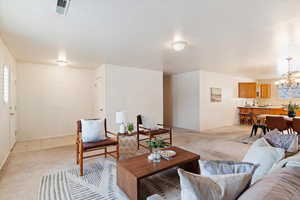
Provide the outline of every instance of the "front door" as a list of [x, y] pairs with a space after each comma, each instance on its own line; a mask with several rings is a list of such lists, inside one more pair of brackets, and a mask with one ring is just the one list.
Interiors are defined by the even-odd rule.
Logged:
[[9, 97], [10, 95], [9, 102], [9, 134], [10, 148], [12, 149], [16, 141], [16, 71], [15, 67], [11, 67], [11, 65], [9, 70], [10, 72], [10, 92]]

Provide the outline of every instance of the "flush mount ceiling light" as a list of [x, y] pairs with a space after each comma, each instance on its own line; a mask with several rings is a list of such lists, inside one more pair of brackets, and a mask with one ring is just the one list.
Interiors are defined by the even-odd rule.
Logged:
[[68, 61], [64, 60], [57, 60], [56, 63], [60, 66], [66, 66], [68, 63]]
[[187, 42], [185, 41], [174, 41], [172, 44], [172, 46], [175, 51], [180, 51], [184, 50], [187, 45]]

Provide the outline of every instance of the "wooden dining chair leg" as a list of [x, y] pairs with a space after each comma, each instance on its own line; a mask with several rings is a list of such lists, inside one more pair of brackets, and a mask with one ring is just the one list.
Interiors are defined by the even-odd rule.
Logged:
[[105, 152], [105, 158], [107, 158], [107, 148], [106, 146], [104, 150]]
[[117, 148], [116, 151], [117, 156], [117, 160], [119, 160], [120, 155], [119, 150], [119, 142], [116, 147]]
[[262, 127], [263, 133], [265, 136], [266, 134], [266, 127]]
[[81, 143], [80, 148], [80, 157], [79, 161], [80, 165], [80, 176], [83, 176], [83, 158], [84, 160], [83, 155], [83, 147]]
[[76, 143], [76, 163], [78, 166], [79, 162], [79, 145], [77, 141]]
[[255, 124], [254, 126], [253, 124], [250, 136], [251, 138], [253, 136], [255, 128]]
[[137, 150], [139, 150], [140, 146], [140, 144], [139, 141], [140, 143], [139, 138], [139, 133], [137, 133]]

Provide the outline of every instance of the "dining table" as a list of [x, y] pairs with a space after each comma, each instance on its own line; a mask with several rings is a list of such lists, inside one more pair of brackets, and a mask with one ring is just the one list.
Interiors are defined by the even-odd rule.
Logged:
[[272, 118], [272, 116], [277, 117], [283, 117], [287, 124], [289, 128], [292, 128], [293, 126], [293, 120], [294, 118], [298, 118], [299, 119], [300, 117], [290, 117], [286, 115], [279, 115], [265, 114], [261, 114], [256, 116], [257, 120], [259, 120], [262, 124], [266, 124], [265, 123], [267, 116], [271, 116]]
[[261, 114], [256, 116], [257, 119], [266, 120], [267, 115], [268, 116], [275, 117], [283, 117], [286, 121], [291, 122], [292, 122], [294, 118], [300, 118], [300, 117], [290, 117], [286, 115], [279, 115], [265, 114]]

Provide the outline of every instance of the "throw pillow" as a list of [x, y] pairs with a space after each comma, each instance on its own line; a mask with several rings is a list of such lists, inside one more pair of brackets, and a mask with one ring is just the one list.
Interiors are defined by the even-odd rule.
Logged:
[[213, 160], [199, 160], [199, 163], [201, 171], [201, 175], [205, 176], [214, 175], [230, 174], [245, 173], [253, 174], [255, 170], [258, 166], [252, 163], [244, 162], [227, 161]]
[[187, 172], [182, 169], [178, 169], [178, 173], [180, 178], [181, 192], [181, 199], [184, 200], [233, 200], [237, 198], [246, 188], [248, 186], [251, 179], [251, 174], [243, 173], [235, 174], [217, 175], [203, 176]]
[[261, 138], [257, 139], [251, 146], [250, 149], [253, 148], [260, 146], [269, 147], [273, 147], [264, 139], [266, 138]]
[[104, 121], [102, 120], [81, 120], [82, 132], [82, 138], [83, 142], [94, 142], [104, 140], [106, 139], [104, 127]]
[[144, 127], [151, 130], [155, 130], [159, 129], [156, 123], [149, 118], [142, 116], [142, 123], [143, 127]]
[[300, 152], [299, 152], [295, 154], [294, 155], [281, 160], [275, 164], [274, 165], [271, 170], [272, 171], [277, 170], [277, 169], [286, 167], [287, 163], [292, 162], [299, 162], [300, 164]]
[[294, 161], [290, 161], [286, 164], [286, 168], [295, 167], [296, 167], [300, 168], [300, 162]]
[[281, 134], [281, 132], [276, 129], [275, 130], [268, 132], [264, 137], [273, 147], [282, 148], [286, 150], [284, 151], [291, 152], [298, 152], [298, 136], [294, 134]]
[[251, 146], [242, 161], [245, 162], [249, 162], [258, 165], [258, 166], [253, 175], [251, 183], [252, 184], [267, 174], [271, 169], [275, 163], [276, 163], [283, 158], [284, 158], [285, 154], [283, 153], [285, 153], [284, 149], [272, 147], [264, 144], [261, 146], [257, 145]]
[[155, 194], [146, 198], [148, 199], [146, 200], [164, 200], [164, 198], [157, 194]]

